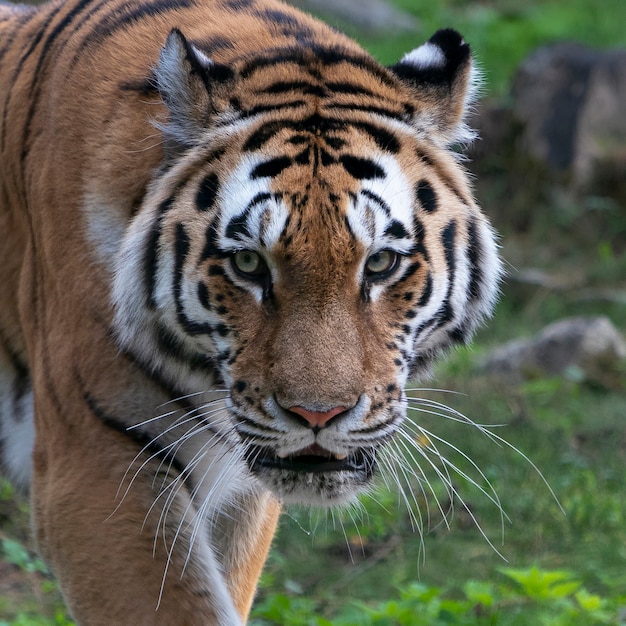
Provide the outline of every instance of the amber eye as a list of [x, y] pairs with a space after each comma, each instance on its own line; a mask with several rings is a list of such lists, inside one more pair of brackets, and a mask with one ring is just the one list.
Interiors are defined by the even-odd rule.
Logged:
[[375, 279], [385, 277], [396, 268], [398, 261], [398, 254], [390, 250], [382, 250], [371, 255], [367, 260], [365, 264], [365, 272], [369, 279]]

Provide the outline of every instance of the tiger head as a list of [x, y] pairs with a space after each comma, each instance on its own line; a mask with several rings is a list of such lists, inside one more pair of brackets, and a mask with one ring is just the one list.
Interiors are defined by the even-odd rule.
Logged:
[[476, 79], [469, 47], [455, 31], [442, 30], [391, 68], [381, 66], [359, 48], [322, 44], [300, 48], [281, 48], [219, 64], [175, 29], [167, 39], [153, 76], [167, 111], [167, 119], [158, 124], [164, 140], [163, 162], [140, 209], [128, 229], [117, 259], [114, 292], [116, 331], [120, 344], [178, 389], [190, 394], [212, 387], [226, 390], [226, 429], [237, 442], [238, 462], [284, 501], [329, 504], [347, 501], [370, 484], [377, 465], [377, 453], [405, 420], [407, 379], [427, 374], [435, 356], [450, 345], [466, 341], [494, 305], [500, 268], [493, 231], [473, 200], [467, 177], [452, 146], [473, 138], [463, 120], [473, 99]]

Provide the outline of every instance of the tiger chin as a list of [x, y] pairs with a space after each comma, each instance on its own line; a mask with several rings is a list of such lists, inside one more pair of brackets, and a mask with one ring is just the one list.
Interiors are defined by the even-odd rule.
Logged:
[[442, 30], [390, 67], [383, 67], [352, 40], [307, 15], [271, 0], [57, 0], [36, 8], [0, 2], [0, 455], [5, 471], [30, 492], [36, 545], [57, 576], [72, 617], [80, 624], [237, 625], [246, 621], [283, 503], [343, 504], [372, 486], [381, 455], [407, 419], [406, 381], [428, 374], [434, 359], [451, 345], [465, 342], [494, 308], [501, 269], [494, 232], [476, 204], [456, 148], [475, 136], [464, 121], [475, 97], [477, 77], [468, 44], [454, 30]]

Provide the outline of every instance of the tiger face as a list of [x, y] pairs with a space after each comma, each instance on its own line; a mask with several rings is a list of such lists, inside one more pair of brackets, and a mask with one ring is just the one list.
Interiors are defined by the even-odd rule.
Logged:
[[227, 418], [220, 425], [253, 477], [284, 501], [327, 505], [344, 502], [369, 486], [376, 471], [378, 453], [405, 419], [407, 379], [427, 374], [434, 357], [453, 343], [465, 342], [493, 306], [500, 269], [492, 230], [472, 199], [466, 175], [449, 146], [470, 137], [462, 119], [471, 97], [473, 69], [468, 47], [454, 31], [442, 31], [391, 69], [382, 68], [367, 57], [322, 46], [276, 51], [265, 57], [218, 65], [178, 31], [171, 32], [155, 72], [155, 84], [168, 109], [167, 119], [158, 122], [165, 136], [165, 162], [125, 236], [116, 262], [114, 327], [120, 344], [189, 395], [207, 388], [207, 380], [224, 391]]

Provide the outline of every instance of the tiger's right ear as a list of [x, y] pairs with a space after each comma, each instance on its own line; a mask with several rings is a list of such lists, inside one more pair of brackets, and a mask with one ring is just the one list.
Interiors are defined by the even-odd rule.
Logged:
[[222, 108], [227, 105], [228, 99], [226, 95], [235, 76], [233, 70], [226, 66], [213, 62], [208, 56], [186, 39], [179, 29], [172, 29], [161, 51], [155, 74], [157, 88], [170, 113], [169, 122], [161, 127], [165, 134], [168, 147], [187, 148], [197, 144], [210, 124], [212, 117]]
[[388, 68], [411, 90], [416, 106], [416, 113], [413, 121], [417, 127], [429, 133], [433, 139], [447, 146], [457, 143], [470, 143], [476, 135], [465, 123], [480, 86], [480, 75], [472, 59], [470, 48], [459, 33], [451, 29], [444, 29], [438, 31], [424, 44], [406, 55], [396, 64]]

